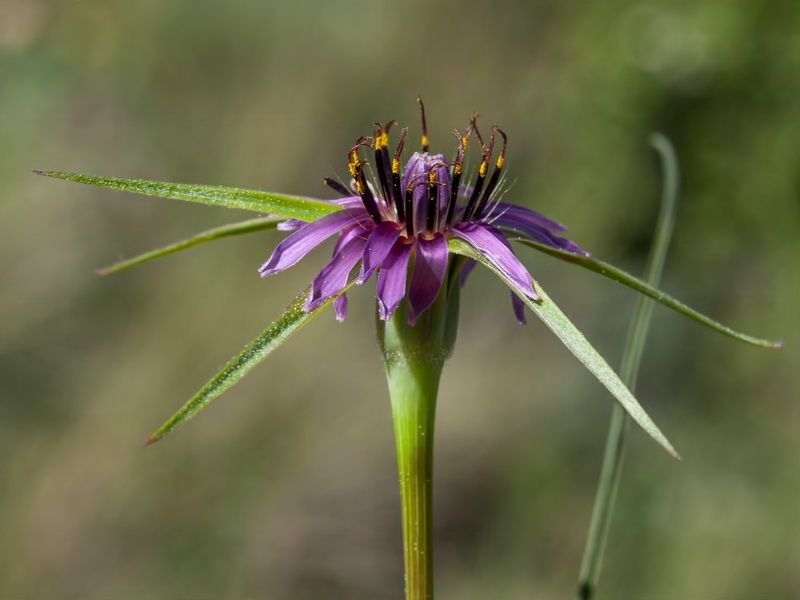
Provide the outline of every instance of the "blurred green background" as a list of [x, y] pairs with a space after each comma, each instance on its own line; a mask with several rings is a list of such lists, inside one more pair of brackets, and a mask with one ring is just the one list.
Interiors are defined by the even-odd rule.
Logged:
[[[206, 228], [252, 215], [101, 190], [33, 176], [33, 169], [236, 186], [329, 197], [320, 179], [346, 175], [346, 150], [377, 121], [395, 119], [417, 130], [417, 93], [426, 100], [433, 150], [452, 151], [451, 128], [463, 128], [472, 110], [509, 132], [509, 199], [569, 224], [572, 238], [599, 257], [641, 274], [660, 193], [659, 163], [645, 140], [649, 131], [663, 131], [677, 146], [684, 175], [680, 215], [663, 287], [686, 302], [739, 330], [788, 342], [781, 352], [746, 347], [658, 307], [640, 378], [639, 397], [685, 458], [677, 465], [642, 433], [634, 431], [601, 586], [601, 598], [625, 600], [787, 599], [800, 597], [800, 416], [798, 386], [800, 280], [800, 12], [793, 1], [736, 0], [568, 2], [380, 1], [0, 0], [0, 483], [0, 598], [163, 599], [401, 599], [401, 540], [390, 412], [374, 336], [372, 283], [352, 294], [350, 316], [343, 326], [325, 314], [185, 429], [147, 451], [140, 444], [230, 357], [274, 319], [319, 270], [330, 248], [318, 251], [287, 273], [262, 281], [255, 271], [281, 237], [277, 232], [221, 241], [111, 277], [95, 277], [93, 269]], [[516, 325], [505, 288], [489, 274], [476, 271], [464, 295], [459, 344], [443, 379], [438, 418], [436, 506], [437, 588], [440, 598], [569, 599], [574, 591], [612, 399], [533, 316], [526, 328]], [[540, 254], [518, 250], [533, 274], [612, 364], [617, 364], [635, 296], [625, 288]]]

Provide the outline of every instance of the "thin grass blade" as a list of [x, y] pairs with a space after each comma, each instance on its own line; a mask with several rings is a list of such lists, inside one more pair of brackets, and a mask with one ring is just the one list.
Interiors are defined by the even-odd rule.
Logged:
[[262, 212], [309, 222], [340, 209], [339, 206], [311, 199], [246, 189], [223, 187], [100, 177], [68, 173], [41, 171], [33, 171], [37, 174], [112, 189], [152, 196], [189, 201], [217, 206]]
[[582, 334], [549, 297], [537, 282], [533, 282], [535, 289], [542, 300], [535, 302], [517, 292], [515, 285], [491, 264], [479, 251], [461, 239], [455, 238], [449, 240], [449, 246], [451, 251], [474, 259], [495, 273], [529, 307], [602, 384], [608, 389], [633, 420], [676, 459], [680, 461], [680, 457], [671, 444], [613, 370]]
[[[593, 600], [597, 590], [603, 559], [609, 536], [611, 521], [621, 480], [626, 444], [628, 419], [620, 406], [615, 404], [612, 412], [599, 482], [580, 571], [576, 600]], [[660, 134], [653, 134], [649, 140], [660, 156], [664, 171], [664, 182], [661, 205], [645, 273], [644, 279], [648, 285], [655, 286], [659, 285], [676, 220], [679, 191], [679, 170], [676, 154], [669, 140]], [[620, 371], [621, 379], [630, 390], [635, 391], [639, 368], [651, 319], [654, 300], [645, 296], [639, 296], [633, 316], [624, 349]]]
[[184, 240], [118, 262], [106, 267], [96, 270], [97, 274], [106, 275], [118, 272], [158, 258], [182, 251], [205, 243], [228, 237], [276, 229], [277, 225], [286, 220], [281, 217], [263, 217], [222, 226], [204, 231]]
[[[308, 289], [289, 306], [284, 313], [261, 334], [232, 359], [228, 363], [221, 371], [204, 386], [174, 415], [146, 441], [145, 446], [151, 445], [181, 426], [247, 375], [252, 369], [266, 358], [289, 338], [321, 313], [326, 307], [332, 303], [333, 299], [316, 310], [308, 313], [304, 312], [302, 308], [309, 291]], [[342, 293], [351, 287], [352, 282]]]

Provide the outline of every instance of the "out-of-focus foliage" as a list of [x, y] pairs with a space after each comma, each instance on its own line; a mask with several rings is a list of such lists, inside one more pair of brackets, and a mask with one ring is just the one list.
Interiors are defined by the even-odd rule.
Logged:
[[[304, 288], [326, 258], [327, 249], [305, 259], [306, 266], [264, 281], [255, 272], [282, 235], [273, 231], [217, 242], [107, 278], [95, 277], [94, 268], [234, 219], [234, 213], [35, 178], [32, 168], [244, 187], [324, 196], [323, 176], [346, 176], [346, 150], [378, 120], [417, 126], [416, 94], [426, 98], [433, 149], [453, 150], [451, 131], [476, 110], [509, 133], [509, 198], [569, 224], [571, 237], [599, 257], [640, 273], [658, 203], [661, 176], [646, 134], [661, 130], [677, 145], [684, 177], [681, 212], [663, 288], [693, 306], [738, 329], [788, 342], [779, 353], [741, 345], [658, 308], [640, 380], [639, 398], [685, 458], [676, 465], [642, 434], [634, 433], [600, 590], [606, 598], [715, 599], [789, 598], [800, 594], [800, 512], [798, 378], [800, 95], [800, 11], [788, 0], [641, 2], [388, 2], [123, 0], [2, 0], [0, 24], [0, 457], [0, 596], [49, 598], [400, 598], [402, 586], [399, 509], [389, 408], [375, 342], [371, 290], [355, 290], [346, 324], [322, 316], [196, 421], [163, 443], [143, 451], [140, 443]], [[438, 591], [443, 598], [564, 598], [574, 589], [612, 399], [535, 319], [522, 329], [509, 314], [506, 292], [492, 276], [476, 271], [464, 296], [459, 344], [444, 377], [438, 417], [436, 513]], [[533, 274], [612, 363], [620, 351], [634, 299], [630, 291], [532, 251], [519, 250]], [[300, 359], [316, 364], [313, 374], [297, 366]]]

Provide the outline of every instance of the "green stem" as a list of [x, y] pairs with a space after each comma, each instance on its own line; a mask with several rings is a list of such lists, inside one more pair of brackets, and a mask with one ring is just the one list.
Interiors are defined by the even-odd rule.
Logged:
[[390, 390], [396, 442], [401, 499], [406, 593], [407, 600], [431, 600], [433, 596], [432, 486], [434, 420], [438, 387], [443, 361], [438, 364], [423, 360], [416, 361], [407, 357], [396, 357], [386, 362], [386, 372]]
[[[593, 513], [579, 577], [578, 600], [592, 600], [595, 596], [615, 503], [620, 483], [625, 451], [625, 443], [628, 419], [620, 404], [614, 404]], [[666, 253], [673, 230], [679, 189], [679, 174], [674, 150], [668, 140], [660, 134], [652, 134], [650, 142], [660, 155], [664, 171], [664, 185], [662, 203], [646, 271], [645, 281], [652, 286], [658, 285], [666, 258]], [[634, 390], [653, 307], [653, 301], [642, 296], [637, 303], [623, 354], [620, 377], [630, 390]]]
[[389, 322], [378, 321], [378, 336], [384, 358], [392, 409], [396, 442], [401, 499], [406, 595], [406, 600], [433, 600], [433, 570], [432, 503], [434, 425], [437, 395], [442, 369], [454, 346], [459, 312], [459, 294], [458, 273], [463, 261], [453, 261], [450, 266], [450, 273], [437, 299], [431, 307], [422, 314], [414, 326], [408, 325], [408, 304], [404, 300]]

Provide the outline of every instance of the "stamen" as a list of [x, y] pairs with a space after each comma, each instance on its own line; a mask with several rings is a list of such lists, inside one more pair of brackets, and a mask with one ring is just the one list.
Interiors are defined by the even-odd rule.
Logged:
[[499, 132], [503, 139], [503, 145], [500, 153], [497, 159], [495, 169], [486, 188], [483, 193], [483, 195], [474, 212], [474, 217], [479, 217], [486, 205], [490, 197], [496, 188], [504, 163], [507, 144], [507, 137], [505, 133], [494, 125], [492, 128], [492, 143], [493, 145], [494, 132]]
[[405, 222], [406, 232], [408, 237], [414, 237], [414, 223], [413, 200], [413, 186], [408, 186], [405, 191], [405, 206], [407, 218]]
[[387, 146], [388, 144], [388, 136], [379, 123], [376, 123], [377, 128], [374, 133], [374, 144], [376, 168], [378, 179], [383, 197], [387, 206], [394, 205], [393, 191], [390, 183], [391, 177]]
[[380, 214], [375, 198], [365, 180], [363, 169], [368, 162], [362, 162], [359, 155], [359, 147], [370, 147], [365, 143], [368, 138], [360, 138], [357, 144], [348, 153], [349, 170], [355, 180], [357, 190], [362, 200], [363, 205], [375, 223], [380, 224], [382, 220]]
[[329, 187], [346, 197], [352, 196], [352, 192], [339, 182], [329, 178], [323, 179], [323, 184]]
[[448, 202], [445, 223], [446, 226], [451, 223], [457, 201], [461, 175], [463, 170], [463, 161], [470, 132], [469, 128], [463, 137], [456, 129], [452, 134], [458, 139], [459, 147], [456, 159], [453, 165], [451, 180], [451, 186], [450, 195]]
[[421, 113], [422, 127], [422, 147], [423, 153], [429, 153], [429, 142], [427, 133], [427, 129], [426, 116], [424, 106], [422, 99], [418, 95], [417, 100], [420, 106]]
[[[496, 128], [492, 127], [489, 145], [483, 152], [483, 159], [479, 169], [478, 178], [464, 214], [463, 220], [468, 221], [474, 218], [480, 194], [484, 184], [486, 175], [493, 150]], [[483, 143], [477, 128], [474, 129], [483, 147]]]
[[426, 229], [429, 234], [435, 231], [438, 210], [438, 190], [436, 178], [436, 171], [433, 167], [428, 174], [428, 196], [427, 200], [428, 202], [426, 218]]
[[[400, 191], [400, 156], [403, 152], [403, 147], [406, 142], [406, 137], [408, 134], [408, 127], [404, 127], [402, 132], [400, 132], [400, 143], [397, 144], [397, 149], [392, 160], [392, 189], [394, 193], [394, 205], [397, 210], [397, 219], [399, 223], [404, 223], [406, 219], [406, 215], [411, 213], [405, 210], [403, 194]], [[395, 121], [390, 121], [386, 126], [386, 131], [389, 132], [389, 126]]]

